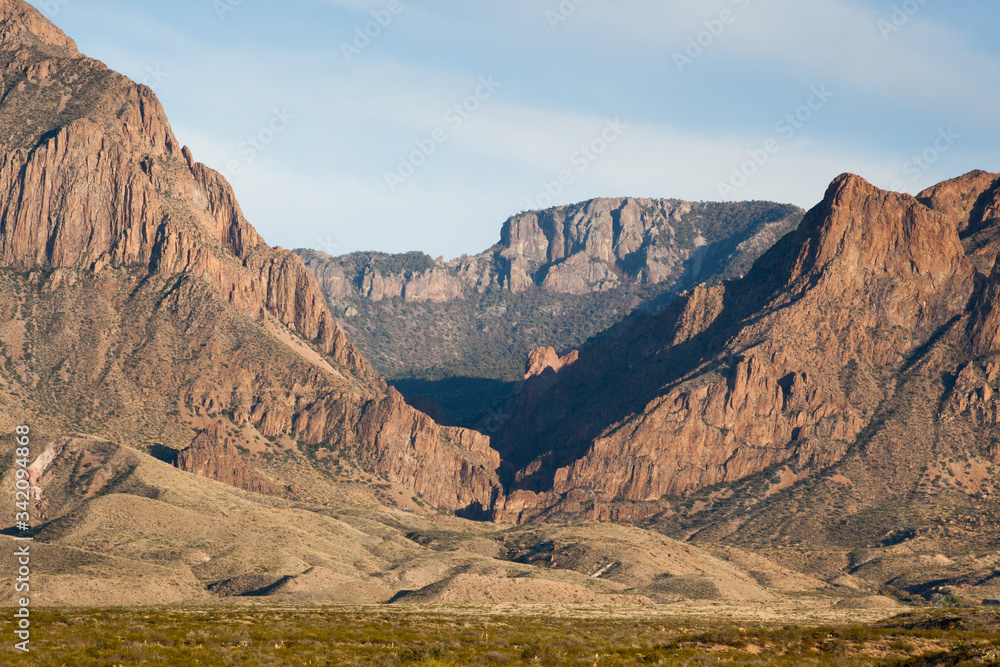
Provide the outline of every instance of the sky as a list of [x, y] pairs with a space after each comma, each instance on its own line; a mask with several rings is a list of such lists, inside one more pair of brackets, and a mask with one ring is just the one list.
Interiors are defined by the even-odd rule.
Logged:
[[32, 0], [32, 4], [76, 41], [82, 52], [156, 91], [178, 138], [202, 162], [227, 175], [249, 220], [270, 244], [340, 254], [361, 250], [420, 251], [447, 259], [480, 252], [497, 242], [503, 220], [519, 212], [603, 197], [625, 196], [710, 201], [764, 199], [812, 207], [838, 173], [855, 172], [880, 187], [911, 193], [973, 169], [1000, 170], [1000, 3], [991, 0], [286, 0]]

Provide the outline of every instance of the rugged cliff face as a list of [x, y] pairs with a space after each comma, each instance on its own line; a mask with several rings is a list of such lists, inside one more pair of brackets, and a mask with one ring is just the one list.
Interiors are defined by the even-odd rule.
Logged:
[[[546, 290], [576, 294], [610, 290], [624, 283], [650, 285], [677, 280], [685, 270], [684, 263], [704, 256], [709, 245], [723, 240], [706, 217], [720, 214], [704, 205], [672, 200], [626, 199], [594, 199], [579, 205], [521, 214], [508, 220], [502, 229], [499, 255], [503, 269], [498, 281], [513, 291], [523, 291], [537, 284]], [[797, 222], [798, 216], [794, 208], [775, 206], [743, 228], [728, 230], [741, 237], [740, 242], [767, 248], [790, 228], [785, 224]]]
[[574, 205], [518, 214], [503, 223], [499, 244], [474, 257], [464, 256], [447, 263], [416, 253], [393, 256], [376, 253], [359, 253], [335, 258], [313, 251], [297, 250], [320, 281], [321, 288], [336, 303], [359, 297], [375, 302], [398, 297], [408, 302], [442, 302], [500, 287], [517, 293], [539, 288], [546, 292], [579, 295], [616, 289], [628, 285], [654, 285], [677, 282], [688, 272], [688, 280], [729, 278], [744, 272], [760, 254], [797, 224], [803, 212], [793, 206], [761, 202], [746, 202], [731, 204], [691, 203], [677, 200], [625, 199], [594, 199]]
[[[353, 462], [452, 510], [490, 504], [496, 493], [495, 458], [481, 435], [443, 428], [406, 406], [383, 382], [334, 321], [316, 281], [294, 253], [267, 246], [244, 217], [227, 182], [179, 145], [153, 92], [78, 54], [72, 42], [20, 0], [0, 0], [0, 72], [4, 87], [0, 110], [0, 263], [5, 269], [1, 337], [8, 364], [3, 386], [11, 404], [55, 429], [87, 426], [92, 433], [142, 446], [157, 442], [182, 447], [198, 429], [240, 428], [247, 444], [267, 438], [297, 450], [358, 449]], [[229, 457], [218, 458], [198, 440], [181, 460], [220, 479], [254, 491], [274, 487]], [[143, 422], [156, 424], [156, 433], [142, 428]]]
[[[8, 32], [23, 37], [3, 43], [7, 62], [2, 73], [6, 88], [3, 104], [5, 124], [31, 127], [23, 136], [3, 141], [4, 154], [0, 166], [0, 189], [3, 193], [2, 230], [0, 257], [5, 265], [22, 271], [64, 267], [98, 271], [107, 266], [144, 266], [161, 273], [190, 273], [210, 282], [229, 303], [250, 317], [272, 316], [296, 330], [369, 382], [379, 380], [332, 320], [315, 283], [293, 254], [268, 248], [241, 214], [230, 186], [219, 174], [192, 160], [190, 152], [179, 145], [153, 92], [79, 55], [58, 38], [24, 46], [23, 27]], [[4, 24], [17, 24], [20, 17], [33, 11], [6, 2]], [[85, 102], [70, 105], [77, 96]]]
[[797, 224], [804, 212], [795, 207], [765, 202], [708, 203], [622, 198], [592, 200], [575, 205], [517, 214], [503, 224], [499, 243], [479, 255], [462, 257], [446, 263], [417, 252], [395, 255], [362, 252], [335, 258], [314, 251], [296, 250], [316, 277], [337, 319], [375, 367], [417, 406], [434, 404], [448, 423], [469, 426], [491, 417], [509, 385], [522, 378], [525, 358], [537, 347], [551, 347], [563, 352], [580, 346], [636, 311], [659, 311], [687, 286], [741, 276], [758, 256]]
[[272, 495], [278, 494], [279, 490], [255, 471], [244, 459], [240, 451], [229, 437], [221, 423], [215, 423], [195, 437], [188, 447], [178, 452], [175, 462], [176, 468], [191, 473], [251, 492]]
[[[976, 173], [935, 187], [917, 198], [879, 190], [856, 176], [844, 175], [832, 183], [823, 202], [807, 214], [800, 227], [765, 254], [742, 281], [692, 289], [662, 314], [580, 353], [580, 359], [551, 378], [529, 378], [507, 408], [509, 416], [495, 438], [496, 446], [517, 470], [508, 481], [510, 492], [497, 516], [519, 520], [558, 508], [609, 517], [609, 506], [619, 501], [652, 502], [743, 479], [786, 464], [799, 472], [822, 470], [842, 460], [894, 396], [901, 373], [939, 335], [964, 317], [969, 352], [977, 357], [991, 350], [996, 329], [991, 306], [994, 280], [980, 279], [968, 252], [972, 229], [987, 229], [998, 176]], [[632, 518], [663, 510], [653, 502], [646, 509], [631, 507]], [[547, 383], [541, 393], [531, 385]]]

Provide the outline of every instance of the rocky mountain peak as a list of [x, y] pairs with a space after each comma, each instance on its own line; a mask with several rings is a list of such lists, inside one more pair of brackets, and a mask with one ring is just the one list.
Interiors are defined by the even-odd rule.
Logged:
[[39, 47], [58, 50], [68, 57], [80, 57], [79, 52], [74, 41], [67, 36], [50, 22], [36, 9], [22, 0], [0, 0], [0, 46], [7, 50], [23, 46]]
[[[969, 330], [980, 354], [992, 349], [998, 337], [998, 289], [992, 280], [984, 291], [960, 238], [958, 220], [909, 195], [880, 190], [856, 175], [844, 174], [832, 182], [823, 201], [807, 213], [800, 226], [763, 255], [744, 280], [691, 290], [661, 314], [583, 351], [573, 365], [548, 378], [542, 391], [532, 391], [539, 381], [531, 377], [508, 410], [513, 416], [495, 438], [498, 448], [520, 467], [500, 516], [528, 517], [541, 508], [580, 506], [569, 498], [595, 497], [594, 514], [609, 500], [651, 501], [742, 478], [788, 460], [797, 469], [824, 467], [840, 459], [893, 391], [879, 376], [894, 373], [906, 360], [963, 315], [977, 293]], [[990, 178], [979, 175], [965, 185], [981, 188]], [[959, 202], [977, 198], [974, 194], [956, 195]]]
[[814, 298], [844, 303], [850, 301], [869, 316], [872, 326], [917, 326], [924, 330], [938, 326], [954, 313], [955, 305], [971, 293], [975, 269], [967, 257], [954, 218], [932, 209], [914, 197], [877, 188], [857, 175], [845, 174], [832, 181], [822, 202], [807, 213], [800, 227], [760, 261], [753, 280], [773, 283], [774, 275], [785, 278], [774, 288], [794, 294], [819, 289]]
[[918, 194], [917, 198], [930, 208], [954, 219], [957, 223], [959, 232], [967, 232], [969, 228], [1000, 216], [997, 209], [1000, 202], [1000, 175], [979, 170], [975, 170], [957, 178], [948, 180], [933, 186]]
[[[194, 161], [190, 151], [181, 148], [153, 91], [105, 68], [102, 64], [67, 50], [60, 58], [23, 45], [24, 40], [8, 40], [1, 53], [8, 59], [4, 74], [9, 86], [0, 115], [0, 135], [5, 153], [0, 158], [0, 192], [4, 193], [0, 219], [0, 257], [5, 265], [20, 269], [67, 268], [100, 271], [110, 266], [142, 267], [159, 274], [194, 273], [211, 284], [237, 309], [252, 317], [274, 316], [283, 325], [301, 333], [366, 382], [382, 383], [332, 319], [314, 279], [292, 252], [268, 248], [241, 212], [230, 184], [218, 173]], [[33, 9], [18, 2], [6, 2], [6, 29], [9, 34], [41, 34], [58, 43], [61, 34]]]

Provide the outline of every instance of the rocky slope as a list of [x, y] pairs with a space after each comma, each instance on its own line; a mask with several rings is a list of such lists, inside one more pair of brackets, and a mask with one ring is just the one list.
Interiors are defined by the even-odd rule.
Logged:
[[217, 481], [244, 490], [267, 495], [276, 495], [280, 492], [275, 486], [255, 471], [244, 459], [238, 447], [228, 435], [221, 423], [215, 423], [195, 437], [189, 446], [177, 453], [174, 463], [178, 469]]
[[711, 283], [743, 274], [760, 254], [797, 224], [803, 212], [792, 206], [761, 202], [722, 204], [625, 198], [591, 200], [580, 204], [518, 214], [504, 223], [499, 243], [477, 256], [464, 256], [447, 263], [416, 252], [393, 256], [377, 253], [357, 253], [336, 258], [314, 251], [296, 250], [317, 278], [336, 316], [378, 370], [419, 406], [428, 404], [419, 394], [441, 404], [452, 423], [473, 424], [504, 398], [509, 383], [520, 379], [525, 356], [538, 346], [572, 349], [624, 319], [633, 309], [660, 310], [682, 289], [702, 281]]
[[[153, 92], [80, 55], [71, 41], [20, 0], [0, 0], [0, 74], [3, 84], [0, 118], [0, 336], [3, 347], [3, 428], [26, 422], [51, 434], [84, 432], [140, 447], [186, 447], [202, 429], [238, 431], [256, 457], [311, 456], [320, 476], [336, 450], [360, 470], [397, 482], [434, 505], [453, 510], [490, 505], [497, 493], [495, 455], [482, 435], [441, 426], [409, 407], [382, 381], [332, 318], [316, 281], [294, 253], [267, 246], [243, 216], [227, 182], [178, 143]], [[230, 470], [213, 469], [212, 476], [256, 490], [288, 486], [288, 479], [258, 480], [234, 460]], [[182, 459], [195, 467], [200, 440]]]

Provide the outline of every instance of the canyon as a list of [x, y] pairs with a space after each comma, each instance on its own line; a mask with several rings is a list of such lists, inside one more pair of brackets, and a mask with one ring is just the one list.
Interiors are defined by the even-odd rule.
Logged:
[[[22, 0], [0, 1], [0, 433], [31, 425], [33, 538], [46, 564], [49, 604], [146, 604], [270, 595], [287, 602], [537, 602], [552, 598], [582, 604], [655, 604], [695, 598], [765, 603], [801, 594], [887, 604], [959, 593], [977, 601], [1000, 598], [996, 497], [1000, 468], [1000, 175], [975, 170], [912, 196], [876, 188], [858, 175], [841, 174], [811, 211], [765, 202], [715, 204], [622, 197], [517, 214], [504, 223], [497, 246], [447, 263], [419, 254], [358, 253], [338, 258], [269, 246], [244, 217], [230, 184], [178, 141], [154, 92], [81, 55], [73, 42]], [[449, 407], [414, 389], [457, 379]], [[1, 473], [12, 485], [16, 462], [7, 447]], [[407, 335], [429, 353], [411, 359]]]

